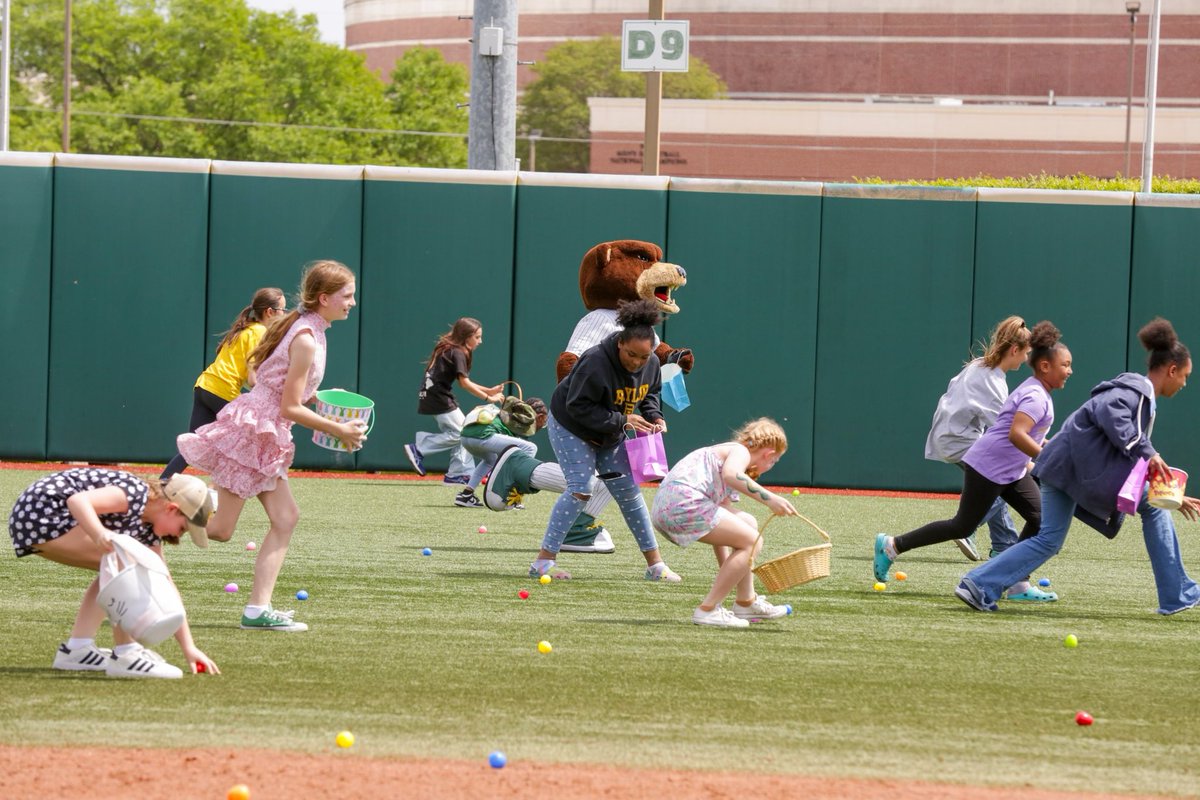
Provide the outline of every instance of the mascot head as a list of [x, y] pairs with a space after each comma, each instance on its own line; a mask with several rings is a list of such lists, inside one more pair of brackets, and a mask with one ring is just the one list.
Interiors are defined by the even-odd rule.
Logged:
[[686, 272], [682, 267], [662, 261], [662, 250], [656, 244], [634, 240], [622, 240], [602, 243], [591, 248], [584, 256], [580, 266], [580, 294], [586, 308], [590, 311], [601, 309], [616, 309], [620, 301], [643, 299], [654, 301], [662, 314], [676, 314], [680, 309], [672, 297], [672, 290], [686, 285]]

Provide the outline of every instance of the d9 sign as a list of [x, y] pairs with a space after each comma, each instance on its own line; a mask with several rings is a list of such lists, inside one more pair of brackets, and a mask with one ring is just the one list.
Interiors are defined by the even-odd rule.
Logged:
[[622, 34], [622, 71], [665, 71], [688, 72], [688, 52], [689, 22], [685, 20], [624, 20]]

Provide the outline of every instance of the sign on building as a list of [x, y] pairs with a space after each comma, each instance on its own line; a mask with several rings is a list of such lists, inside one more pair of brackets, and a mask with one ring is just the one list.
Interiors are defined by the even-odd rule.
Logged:
[[689, 20], [624, 20], [622, 32], [622, 71], [650, 72], [661, 71], [688, 72], [688, 60]]

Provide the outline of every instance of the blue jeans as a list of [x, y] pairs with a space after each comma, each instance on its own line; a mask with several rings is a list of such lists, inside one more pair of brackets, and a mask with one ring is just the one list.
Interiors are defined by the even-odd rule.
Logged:
[[552, 509], [542, 545], [543, 550], [558, 554], [566, 535], [586, 503], [575, 494], [589, 495], [595, 476], [618, 473], [615, 477], [605, 479], [605, 484], [618, 505], [642, 552], [657, 549], [658, 545], [654, 535], [648, 510], [639, 487], [632, 481], [628, 459], [623, 442], [619, 441], [611, 447], [601, 448], [584, 441], [559, 424], [551, 414], [547, 427], [549, 439], [563, 473], [567, 489], [559, 496]]
[[[1066, 492], [1043, 482], [1042, 487], [1042, 523], [1038, 534], [1018, 543], [967, 574], [963, 580], [974, 585], [985, 604], [993, 605], [1007, 587], [1035, 571], [1061, 549], [1072, 521], [1076, 503]], [[1144, 492], [1138, 511], [1142, 521], [1144, 539], [1156, 584], [1160, 614], [1169, 614], [1195, 604], [1200, 598], [1200, 586], [1186, 574], [1180, 555], [1178, 537], [1169, 511], [1149, 505]]]
[[998, 554], [1005, 551], [1016, 543], [1019, 535], [1016, 529], [1008, 509], [1008, 505], [1002, 497], [998, 497], [989, 510], [984, 520], [988, 524], [991, 542], [991, 549]]
[[533, 458], [537, 453], [537, 447], [533, 442], [520, 438], [496, 433], [485, 439], [479, 439], [468, 436], [461, 437], [462, 447], [477, 460], [467, 486], [472, 489], [476, 488], [489, 473], [501, 454], [510, 447], [516, 446]]

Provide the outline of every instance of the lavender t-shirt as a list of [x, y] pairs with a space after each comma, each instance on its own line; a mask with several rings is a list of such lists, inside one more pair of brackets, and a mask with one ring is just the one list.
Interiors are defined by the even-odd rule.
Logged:
[[1040, 444], [1052, 424], [1054, 413], [1052, 401], [1048, 392], [1037, 378], [1031, 376], [1011, 393], [1000, 410], [995, 423], [970, 448], [962, 460], [986, 478], [996, 484], [1010, 484], [1022, 478], [1031, 457], [1015, 447], [1008, 439], [1015, 413], [1021, 412], [1035, 421], [1028, 435]]

